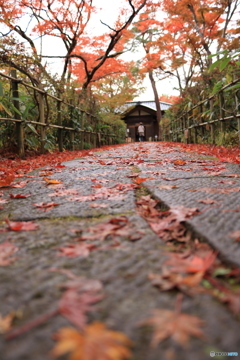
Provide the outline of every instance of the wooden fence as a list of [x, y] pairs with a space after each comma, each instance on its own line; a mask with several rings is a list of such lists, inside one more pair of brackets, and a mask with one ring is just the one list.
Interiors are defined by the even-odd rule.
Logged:
[[[7, 78], [10, 82], [11, 97], [13, 108], [7, 112], [6, 107], [0, 107], [6, 116], [0, 118], [0, 125], [6, 122], [15, 122], [16, 137], [15, 135], [19, 156], [24, 158], [25, 152], [25, 132], [26, 126], [30, 127], [32, 133], [40, 140], [41, 148], [41, 153], [46, 151], [47, 132], [54, 129], [56, 130], [56, 137], [59, 151], [63, 151], [64, 147], [64, 143], [63, 138], [68, 137], [70, 150], [74, 150], [77, 142], [79, 149], [83, 149], [86, 143], [91, 147], [99, 147], [106, 144], [114, 144], [116, 140], [116, 136], [103, 131], [101, 132], [84, 129], [84, 125], [93, 123], [97, 124], [99, 120], [96, 115], [92, 114], [85, 110], [66, 102], [62, 99], [55, 96], [38, 87], [31, 85], [24, 81], [16, 77], [16, 70], [12, 70], [10, 76], [0, 72], [0, 77]], [[27, 109], [27, 102], [31, 97], [32, 105], [31, 110]], [[21, 99], [21, 94], [25, 94], [28, 99], [23, 105], [24, 99]], [[25, 90], [22, 92], [19, 86], [23, 86]], [[4, 95], [1, 97], [4, 99]]]
[[193, 106], [170, 124], [170, 130], [167, 137], [165, 133], [165, 138], [168, 137], [168, 140], [175, 141], [185, 141], [189, 143], [196, 143], [200, 142], [205, 138], [210, 138], [211, 143], [215, 145], [216, 136], [219, 130], [221, 131], [224, 137], [228, 131], [233, 130], [237, 133], [240, 142], [240, 77], [232, 82], [226, 85], [214, 94], [203, 100]]

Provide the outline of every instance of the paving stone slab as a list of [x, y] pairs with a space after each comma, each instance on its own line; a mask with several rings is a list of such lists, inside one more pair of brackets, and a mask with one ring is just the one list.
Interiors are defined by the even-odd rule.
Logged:
[[[171, 352], [173, 359], [186, 360], [200, 360], [209, 358], [209, 352], [213, 349], [220, 351], [240, 351], [239, 336], [239, 322], [230, 314], [226, 307], [218, 303], [207, 294], [183, 298], [182, 312], [196, 315], [205, 321], [204, 333], [206, 339], [193, 339], [190, 343], [188, 348], [184, 349], [178, 346], [170, 339], [155, 348], [150, 347], [151, 329], [144, 327], [138, 327], [139, 323], [150, 315], [152, 309], [159, 308], [173, 310], [176, 300], [176, 292], [160, 292], [152, 286], [148, 278], [149, 272], [158, 272], [166, 258], [164, 249], [165, 245], [151, 230], [143, 219], [137, 215], [127, 216], [133, 234], [140, 230], [144, 234], [140, 240], [133, 242], [126, 237], [119, 237], [122, 247], [92, 252], [87, 258], [69, 258], [57, 256], [57, 247], [62, 246], [74, 241], [74, 234], [70, 231], [73, 227], [86, 232], [88, 228], [97, 224], [100, 220], [85, 220], [81, 219], [69, 220], [38, 220], [40, 228], [33, 232], [9, 233], [14, 244], [19, 247], [18, 258], [9, 268], [0, 268], [0, 293], [1, 313], [7, 313], [13, 310], [18, 310], [23, 315], [16, 321], [15, 326], [25, 324], [41, 315], [54, 309], [63, 291], [62, 286], [68, 279], [65, 275], [52, 269], [65, 269], [70, 270], [76, 275], [99, 280], [103, 283], [105, 298], [96, 305], [96, 309], [89, 317], [89, 321], [103, 321], [109, 328], [126, 333], [136, 344], [133, 350], [133, 360], [151, 360], [168, 359]], [[70, 325], [67, 320], [58, 315], [14, 339], [6, 341], [1, 337], [0, 342], [1, 360], [51, 360], [49, 353], [54, 345], [52, 335], [61, 327]], [[110, 217], [105, 217], [100, 221], [108, 221]], [[109, 244], [113, 241], [109, 238], [105, 244]], [[0, 240], [4, 239], [4, 234], [0, 234]]]
[[[139, 327], [139, 323], [150, 316], [152, 310], [156, 308], [174, 310], [177, 299], [177, 291], [161, 292], [150, 284], [148, 273], [159, 273], [167, 256], [167, 246], [151, 229], [144, 219], [136, 213], [136, 193], [134, 188], [125, 189], [133, 183], [129, 175], [139, 171], [139, 177], [150, 178], [141, 184], [168, 206], [198, 207], [201, 212], [187, 221], [195, 232], [207, 240], [230, 263], [239, 266], [240, 245], [229, 236], [230, 231], [239, 230], [239, 211], [235, 211], [239, 205], [239, 191], [217, 192], [206, 192], [203, 188], [220, 189], [232, 189], [240, 187], [240, 177], [227, 177], [239, 173], [239, 165], [223, 164], [213, 157], [178, 151], [177, 147], [170, 151], [167, 147], [163, 147], [160, 152], [158, 143], [137, 143], [94, 153], [90, 156], [63, 163], [66, 167], [54, 169], [54, 174], [47, 176], [48, 167], [33, 172], [34, 178], [24, 178], [29, 181], [24, 188], [4, 189], [4, 198], [8, 200], [1, 212], [0, 219], [5, 219], [8, 215], [11, 220], [33, 220], [40, 225], [36, 231], [20, 232], [0, 232], [0, 242], [9, 241], [19, 248], [16, 261], [6, 267], [0, 267], [0, 313], [4, 315], [14, 310], [18, 310], [19, 317], [15, 320], [14, 328], [26, 324], [41, 315], [53, 311], [56, 307], [64, 291], [63, 285], [69, 278], [57, 269], [70, 271], [76, 275], [99, 280], [103, 283], [104, 299], [95, 305], [96, 310], [88, 315], [89, 322], [102, 321], [111, 329], [124, 332], [134, 341], [133, 356], [131, 360], [201, 360], [210, 358], [210, 351], [228, 352], [237, 351], [240, 355], [239, 328], [239, 320], [223, 305], [206, 293], [197, 293], [193, 297], [184, 295], [182, 302], [182, 312], [200, 317], [205, 323], [204, 329], [205, 339], [191, 338], [188, 348], [182, 348], [171, 339], [165, 340], [155, 348], [150, 346], [152, 331], [149, 327]], [[42, 324], [11, 340], [7, 341], [0, 337], [0, 360], [52, 360], [49, 353], [54, 345], [52, 335], [60, 328], [71, 324], [63, 317], [58, 314]], [[95, 226], [113, 221], [119, 216], [124, 217], [128, 226], [128, 234], [115, 237], [109, 236], [106, 240], [95, 239], [96, 246], [103, 249], [91, 251], [88, 257], [79, 257], [71, 258], [59, 255], [59, 247], [76, 244], [76, 236], [92, 235], [91, 229]], [[101, 191], [108, 191], [104, 188], [118, 189], [119, 198], [104, 197], [87, 201], [71, 200], [71, 197], [93, 195]], [[46, 212], [36, 208], [32, 203], [49, 202], [57, 202], [61, 204]], [[57, 197], [48, 195], [67, 189], [73, 189], [77, 193]], [[10, 199], [10, 193], [32, 195], [25, 199]], [[46, 185], [45, 177], [62, 181], [60, 185]], [[209, 205], [197, 202], [206, 198], [214, 199], [216, 203]], [[170, 190], [162, 189], [158, 186], [171, 184], [178, 186]], [[107, 208], [92, 208], [89, 204], [107, 204]], [[173, 162], [177, 160], [186, 161], [184, 165], [178, 166]], [[219, 182], [227, 180], [235, 181], [231, 184]]]

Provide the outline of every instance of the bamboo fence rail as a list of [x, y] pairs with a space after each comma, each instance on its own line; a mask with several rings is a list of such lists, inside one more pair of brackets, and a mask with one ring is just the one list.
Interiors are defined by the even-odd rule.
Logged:
[[[198, 143], [200, 139], [204, 137], [204, 135], [209, 135], [212, 144], [215, 144], [215, 140], [217, 132], [220, 131], [224, 134], [231, 129], [235, 130], [238, 136], [240, 142], [240, 78], [235, 79], [235, 80], [219, 89], [217, 92], [205, 99], [199, 102], [186, 111], [179, 117], [175, 120], [171, 122], [169, 134], [165, 133], [165, 137], [172, 141], [180, 141], [184, 140], [189, 143]], [[217, 125], [221, 125], [218, 128]]]
[[[40, 138], [41, 146], [41, 152], [45, 152], [45, 147], [47, 131], [52, 128], [58, 130], [57, 139], [59, 152], [64, 150], [63, 139], [64, 134], [69, 133], [71, 151], [74, 150], [75, 139], [77, 136], [80, 143], [80, 149], [83, 149], [84, 143], [88, 143], [92, 147], [99, 147], [104, 144], [114, 144], [116, 136], [115, 135], [104, 132], [86, 130], [82, 128], [84, 120], [89, 119], [93, 122], [93, 119], [97, 124], [98, 120], [97, 116], [77, 106], [71, 104], [58, 97], [53, 95], [46, 91], [36, 86], [29, 84], [25, 81], [17, 78], [16, 70], [11, 70], [11, 76], [0, 72], [0, 76], [9, 80], [11, 90], [13, 107], [14, 111], [11, 117], [8, 113], [5, 117], [0, 117], [0, 122], [14, 122], [16, 125], [16, 140], [19, 156], [24, 158], [25, 152], [25, 145], [24, 126], [31, 124], [39, 128], [36, 134]], [[22, 118], [21, 113], [21, 106], [19, 84], [25, 88], [33, 91], [32, 98], [38, 111], [36, 113], [35, 120], [27, 118]], [[51, 99], [56, 102], [56, 107], [53, 109], [49, 108], [48, 99]], [[50, 115], [51, 111], [55, 113], [54, 120]], [[64, 113], [64, 121], [68, 125], [63, 125], [63, 115]], [[75, 123], [73, 120], [73, 114], [75, 111]], [[67, 113], [68, 118], [65, 117]]]

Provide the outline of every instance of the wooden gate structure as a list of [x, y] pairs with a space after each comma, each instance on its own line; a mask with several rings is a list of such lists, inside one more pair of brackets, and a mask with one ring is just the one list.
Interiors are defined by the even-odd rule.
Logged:
[[[138, 136], [137, 129], [140, 122], [142, 122], [145, 129], [145, 141], [151, 141], [159, 139], [159, 125], [157, 121], [156, 109], [156, 105], [154, 101], [140, 101], [136, 102], [129, 102], [125, 104], [125, 110], [122, 114], [122, 118], [125, 122], [127, 127], [127, 137], [132, 141], [138, 141]], [[171, 105], [170, 103], [160, 102], [162, 116], [164, 116], [165, 112]]]

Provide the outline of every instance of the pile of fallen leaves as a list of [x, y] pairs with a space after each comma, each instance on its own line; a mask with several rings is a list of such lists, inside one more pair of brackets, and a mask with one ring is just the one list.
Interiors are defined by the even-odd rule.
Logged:
[[[163, 265], [160, 274], [149, 273], [149, 278], [153, 285], [162, 291], [168, 291], [174, 289], [189, 296], [193, 296], [200, 292], [207, 292], [222, 302], [227, 304], [232, 312], [236, 315], [240, 315], [240, 291], [239, 287], [240, 275], [240, 269], [232, 269], [222, 264], [217, 257], [217, 253], [211, 249], [208, 244], [201, 242], [197, 239], [192, 239], [192, 235], [184, 224], [186, 220], [199, 213], [198, 208], [187, 208], [181, 205], [172, 207], [168, 210], [163, 211], [159, 210], [160, 206], [160, 202], [148, 196], [143, 196], [137, 201], [138, 213], [145, 218], [153, 230], [169, 247], [169, 251], [165, 254], [167, 259]], [[238, 231], [231, 236], [237, 238], [240, 236]], [[156, 324], [154, 319], [153, 324]]]
[[89, 150], [73, 151], [67, 151], [61, 152], [57, 151], [45, 154], [37, 155], [28, 155], [25, 159], [21, 159], [13, 154], [11, 157], [4, 157], [3, 154], [0, 158], [0, 187], [9, 185], [15, 178], [21, 177], [30, 171], [46, 166], [54, 166], [62, 162], [72, 160], [76, 158], [83, 157], [91, 154], [96, 151], [105, 150], [120, 145], [115, 145], [111, 146], [104, 146], [100, 149], [98, 148]]
[[[25, 159], [21, 159], [13, 155], [11, 157], [4, 157], [0, 158], [0, 186], [8, 186], [16, 177], [20, 177], [28, 172], [47, 165], [55, 165], [62, 162], [89, 155], [96, 151], [104, 150], [123, 145], [114, 145], [110, 146], [104, 146], [98, 149], [75, 151], [54, 152], [41, 155], [33, 155], [27, 156]], [[158, 142], [159, 148], [166, 147], [173, 149], [179, 146], [184, 151], [189, 152], [193, 152], [206, 155], [211, 155], [217, 157], [220, 161], [240, 164], [240, 148], [238, 147], [229, 148], [220, 146], [201, 144], [190, 144], [167, 142]]]

